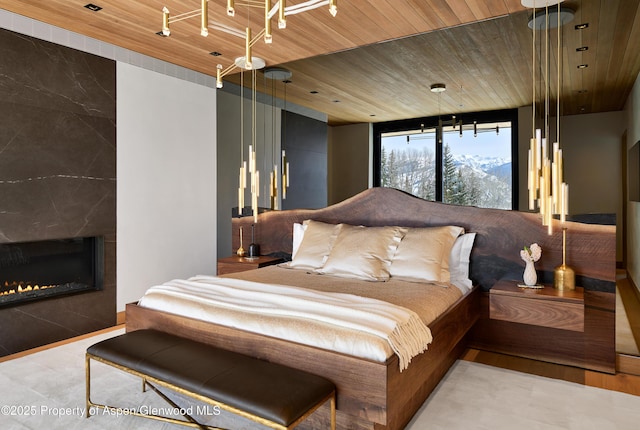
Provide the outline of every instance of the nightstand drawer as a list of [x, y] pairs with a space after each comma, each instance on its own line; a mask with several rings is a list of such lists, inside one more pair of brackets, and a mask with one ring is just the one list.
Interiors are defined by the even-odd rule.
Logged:
[[584, 305], [579, 303], [573, 303], [549, 300], [542, 300], [529, 297], [520, 297], [506, 296], [490, 294], [490, 318], [512, 322], [547, 327], [582, 332], [584, 331]]
[[504, 280], [496, 283], [490, 290], [490, 318], [492, 319], [531, 325], [575, 331], [584, 333], [584, 291], [580, 286], [571, 291], [561, 291], [549, 286], [539, 289], [523, 288], [519, 287], [517, 282]]

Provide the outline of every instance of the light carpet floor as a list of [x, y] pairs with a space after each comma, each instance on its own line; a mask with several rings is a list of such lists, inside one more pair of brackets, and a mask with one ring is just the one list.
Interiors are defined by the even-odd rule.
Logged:
[[[411, 430], [434, 429], [509, 429], [572, 429], [581, 430], [638, 429], [640, 421], [640, 397], [522, 373], [464, 361], [457, 361], [408, 426]], [[121, 416], [109, 416], [101, 412], [88, 419], [83, 417], [85, 385], [84, 352], [88, 346], [97, 341], [122, 332], [112, 331], [0, 364], [0, 429], [45, 429], [60, 430], [147, 429], [170, 430], [185, 427], [148, 420], [129, 415]], [[139, 379], [99, 363], [92, 362], [92, 399], [133, 408], [141, 404], [166, 409], [168, 405], [152, 392], [142, 393]]]

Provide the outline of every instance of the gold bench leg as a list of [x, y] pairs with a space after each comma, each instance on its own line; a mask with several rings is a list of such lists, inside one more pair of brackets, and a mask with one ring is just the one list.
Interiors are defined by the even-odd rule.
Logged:
[[85, 417], [88, 418], [90, 417], [90, 410], [91, 406], [90, 395], [90, 358], [88, 354], [85, 354], [85, 388], [86, 386], [85, 401], [86, 406], [85, 413]]
[[336, 430], [336, 395], [335, 390], [332, 397], [331, 396], [330, 404], [331, 414], [330, 412], [331, 418], [331, 430]]

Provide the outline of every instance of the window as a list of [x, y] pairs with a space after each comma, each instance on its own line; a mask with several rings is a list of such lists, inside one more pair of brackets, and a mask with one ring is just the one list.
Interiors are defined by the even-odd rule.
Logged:
[[424, 199], [462, 205], [470, 205], [489, 208], [512, 209], [517, 206], [517, 134], [517, 110], [466, 114], [464, 118], [427, 118], [376, 124], [374, 128], [376, 185], [400, 189]]

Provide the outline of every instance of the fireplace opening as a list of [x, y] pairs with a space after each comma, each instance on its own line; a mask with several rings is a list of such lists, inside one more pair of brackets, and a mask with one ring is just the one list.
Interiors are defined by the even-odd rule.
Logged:
[[99, 290], [103, 288], [103, 237], [86, 237], [43, 241], [0, 244], [0, 306], [10, 306], [30, 301], [43, 299], [62, 295]]

